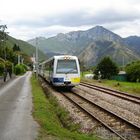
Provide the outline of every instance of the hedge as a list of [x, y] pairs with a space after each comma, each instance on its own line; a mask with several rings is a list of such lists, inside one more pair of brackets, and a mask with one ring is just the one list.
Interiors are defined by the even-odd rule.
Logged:
[[23, 64], [17, 64], [14, 69], [14, 73], [17, 75], [21, 75], [25, 73], [27, 71], [27, 67]]

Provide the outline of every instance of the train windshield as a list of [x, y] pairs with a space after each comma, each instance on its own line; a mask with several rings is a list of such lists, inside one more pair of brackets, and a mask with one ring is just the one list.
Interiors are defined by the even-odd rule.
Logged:
[[76, 73], [79, 71], [77, 69], [76, 60], [58, 60], [56, 71], [56, 73], [67, 73], [65, 74], [70, 73]]

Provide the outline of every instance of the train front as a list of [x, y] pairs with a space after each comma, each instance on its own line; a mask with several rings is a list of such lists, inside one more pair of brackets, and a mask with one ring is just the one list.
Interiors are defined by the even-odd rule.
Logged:
[[53, 84], [56, 86], [64, 86], [73, 87], [77, 85], [79, 85], [80, 81], [80, 71], [79, 62], [76, 56], [60, 56], [56, 58], [54, 64], [54, 69]]

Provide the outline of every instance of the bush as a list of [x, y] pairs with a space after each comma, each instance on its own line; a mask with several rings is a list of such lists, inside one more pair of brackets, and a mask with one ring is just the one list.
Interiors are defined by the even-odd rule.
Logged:
[[1, 59], [0, 60], [0, 74], [1, 76], [4, 72], [4, 69], [8, 70], [6, 71], [9, 72], [12, 74], [12, 62], [11, 62], [7, 60], [6, 61]]
[[0, 75], [2, 75], [4, 70], [4, 63], [2, 62], [0, 62]]
[[140, 61], [135, 61], [137, 62], [133, 62], [127, 65], [125, 69], [127, 74], [128, 81], [135, 82], [140, 82]]
[[4, 70], [4, 61], [1, 57], [0, 59], [0, 75], [2, 75]]
[[26, 71], [28, 70], [27, 66], [23, 64], [21, 64]]
[[12, 62], [8, 61], [5, 61], [5, 68], [8, 70], [12, 70], [12, 64], [13, 66]]
[[14, 71], [16, 75], [20, 75], [25, 73], [27, 69], [25, 65], [21, 64], [17, 64], [14, 69]]

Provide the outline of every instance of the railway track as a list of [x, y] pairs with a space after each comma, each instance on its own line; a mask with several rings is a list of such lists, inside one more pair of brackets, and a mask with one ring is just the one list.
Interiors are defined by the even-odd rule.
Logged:
[[106, 94], [112, 95], [125, 100], [135, 103], [140, 105], [140, 97], [138, 96], [133, 95], [123, 92], [111, 89], [99, 86], [95, 85], [85, 82], [81, 82], [80, 85], [83, 86], [96, 90], [100, 91]]
[[[95, 103], [90, 99], [87, 99], [87, 97], [83, 95], [81, 95], [73, 91], [72, 91], [69, 93], [63, 92], [60, 90], [58, 91], [62, 94], [69, 100], [84, 111], [85, 112], [94, 119], [96, 120], [104, 126], [104, 127], [112, 132], [121, 139], [124, 140], [132, 140], [132, 139], [136, 140], [140, 140], [140, 126], [136, 124], [134, 124], [130, 121], [118, 115], [113, 112], [110, 111]], [[46, 79], [45, 81], [47, 82]]]
[[88, 99], [85, 97], [81, 95], [74, 92], [69, 93], [65, 93], [61, 91], [61, 95], [62, 94], [72, 102], [75, 104], [87, 113], [92, 117], [101, 123], [101, 124], [112, 132], [114, 133], [123, 140], [130, 140], [134, 139], [135, 140], [139, 140], [140, 138], [140, 126], [137, 125], [130, 122], [124, 118], [123, 118], [112, 112], [106, 109], [101, 106], [100, 106], [95, 103], [90, 99]]

